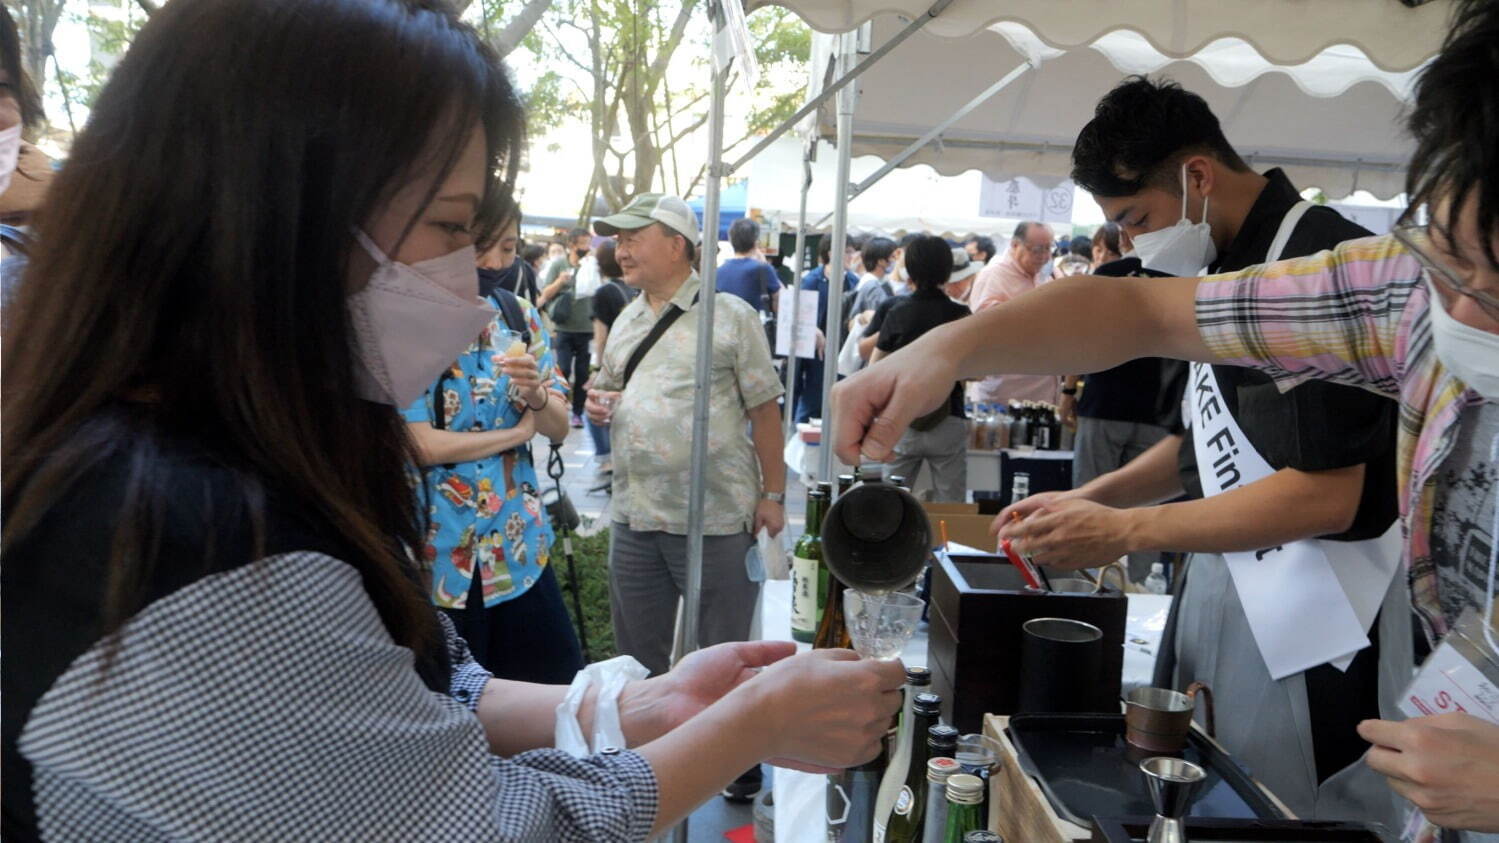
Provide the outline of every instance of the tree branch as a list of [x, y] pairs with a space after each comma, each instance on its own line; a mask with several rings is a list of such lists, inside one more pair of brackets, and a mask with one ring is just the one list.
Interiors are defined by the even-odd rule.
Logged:
[[545, 11], [550, 7], [552, 0], [527, 0], [526, 5], [506, 25], [499, 35], [493, 39], [493, 47], [502, 58], [516, 48], [524, 37], [536, 26]]
[[670, 138], [667, 145], [669, 147], [673, 146], [703, 126], [708, 121], [710, 114], [704, 113], [685, 128]]
[[686, 191], [681, 196], [689, 196], [703, 180], [706, 174], [707, 167], [706, 163], [701, 165], [696, 175], [689, 184]]
[[683, 0], [682, 5], [674, 22], [669, 37], [659, 50], [649, 69], [644, 94], [645, 100], [654, 101], [656, 89], [663, 78], [672, 56], [680, 44], [695, 7], [697, 0]]

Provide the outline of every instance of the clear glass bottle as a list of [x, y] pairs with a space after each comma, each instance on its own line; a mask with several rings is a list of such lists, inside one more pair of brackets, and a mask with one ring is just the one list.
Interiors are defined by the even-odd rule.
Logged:
[[1154, 562], [1149, 574], [1144, 581], [1143, 586], [1146, 591], [1153, 594], [1163, 595], [1168, 592], [1168, 584], [1165, 576], [1163, 562]]

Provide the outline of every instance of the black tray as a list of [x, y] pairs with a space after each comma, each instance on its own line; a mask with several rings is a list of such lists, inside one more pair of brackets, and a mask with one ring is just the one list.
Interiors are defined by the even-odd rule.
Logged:
[[[1036, 779], [1058, 817], [1088, 828], [1093, 817], [1150, 816], [1155, 812], [1138, 763], [1154, 754], [1129, 746], [1124, 739], [1124, 716], [1120, 714], [1017, 714], [1010, 717], [1008, 733], [1017, 750], [1022, 770]], [[1181, 757], [1202, 767], [1208, 773], [1186, 815], [1197, 817], [1282, 819], [1286, 816], [1229, 756], [1194, 730]]]
[[[1232, 840], [1248, 843], [1266, 843], [1270, 841], [1304, 841], [1308, 843], [1386, 843], [1395, 839], [1381, 826], [1346, 822], [1320, 821], [1221, 819], [1196, 818], [1185, 822], [1186, 837], [1195, 843], [1227, 843]], [[1130, 817], [1126, 818], [1096, 818], [1091, 843], [1143, 843], [1147, 838], [1152, 817]]]

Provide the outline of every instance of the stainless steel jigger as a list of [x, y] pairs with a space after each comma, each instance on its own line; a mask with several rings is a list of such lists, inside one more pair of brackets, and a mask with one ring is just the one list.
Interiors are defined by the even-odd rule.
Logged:
[[1147, 843], [1187, 843], [1182, 820], [1193, 797], [1206, 775], [1200, 766], [1178, 758], [1168, 757], [1153, 757], [1140, 762], [1139, 766], [1145, 779], [1157, 813], [1147, 835]]

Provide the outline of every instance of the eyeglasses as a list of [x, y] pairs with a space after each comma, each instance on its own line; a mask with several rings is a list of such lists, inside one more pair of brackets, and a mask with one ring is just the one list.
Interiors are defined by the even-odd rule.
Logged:
[[1406, 248], [1428, 272], [1443, 286], [1455, 293], [1474, 300], [1488, 317], [1499, 320], [1499, 295], [1472, 287], [1461, 280], [1434, 251], [1429, 232], [1425, 226], [1399, 226], [1391, 230], [1392, 236]]
[[1022, 245], [1022, 249], [1032, 255], [1040, 257], [1050, 255], [1052, 250], [1051, 245], [1030, 246]]

